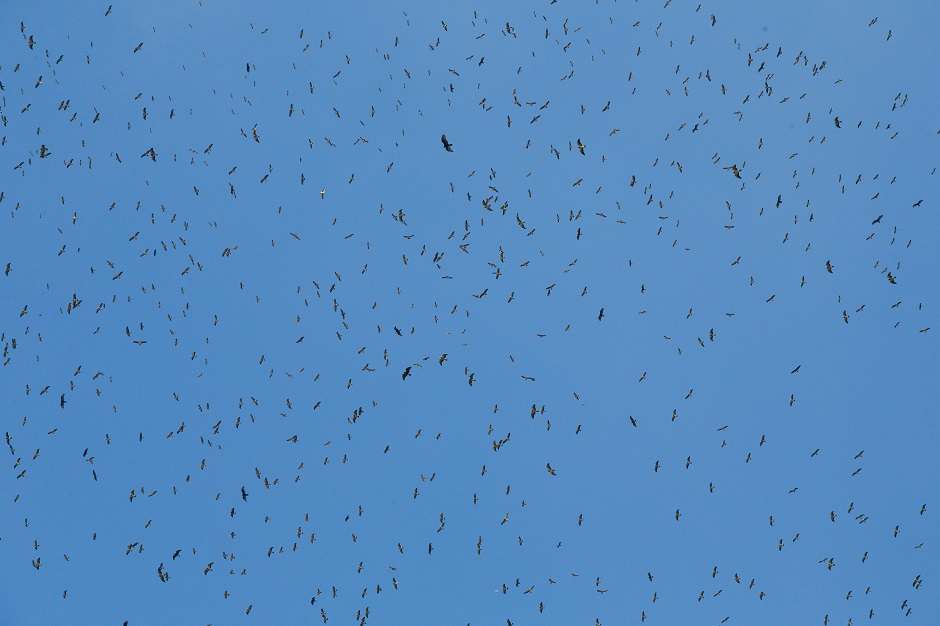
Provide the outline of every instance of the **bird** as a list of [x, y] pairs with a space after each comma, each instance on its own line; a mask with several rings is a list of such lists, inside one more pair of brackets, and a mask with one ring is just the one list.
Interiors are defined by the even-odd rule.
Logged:
[[453, 152], [453, 145], [450, 143], [448, 141], [445, 134], [442, 134], [441, 139], [444, 149], [448, 152]]

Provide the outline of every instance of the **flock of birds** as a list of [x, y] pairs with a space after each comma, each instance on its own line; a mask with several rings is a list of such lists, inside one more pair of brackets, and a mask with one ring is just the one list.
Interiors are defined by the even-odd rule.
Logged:
[[[940, 610], [930, 594], [933, 478], [901, 478], [882, 462], [889, 441], [859, 401], [856, 417], [837, 416], [840, 393], [917, 394], [908, 389], [869, 392], [866, 374], [826, 372], [869, 354], [901, 362], [892, 345], [936, 358], [929, 303], [937, 274], [919, 255], [915, 228], [932, 223], [935, 167], [920, 153], [902, 168], [890, 156], [932, 139], [909, 120], [916, 94], [875, 93], [875, 118], [835, 65], [790, 43], [734, 36], [718, 11], [693, 2], [573, 3], [551, 0], [523, 7], [439, 8], [417, 15], [387, 7], [345, 22], [285, 15], [260, 19], [205, 1], [169, 17], [122, 5], [102, 6], [80, 35], [49, 15], [2, 25], [0, 166], [0, 329], [6, 468], [1, 474], [0, 603], [12, 623], [298, 623], [413, 624], [936, 623]], [[868, 46], [889, 49], [900, 40], [876, 18], [857, 25]], [[929, 463], [913, 442], [911, 466]]]

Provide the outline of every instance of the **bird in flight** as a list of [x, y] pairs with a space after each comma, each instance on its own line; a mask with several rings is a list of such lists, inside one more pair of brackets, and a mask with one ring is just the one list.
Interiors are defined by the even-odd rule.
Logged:
[[447, 152], [453, 152], [453, 144], [447, 141], [446, 134], [442, 134], [441, 138], [444, 148]]

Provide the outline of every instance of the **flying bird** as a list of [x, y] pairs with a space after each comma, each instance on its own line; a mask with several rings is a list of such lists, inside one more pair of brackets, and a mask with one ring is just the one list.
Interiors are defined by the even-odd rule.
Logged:
[[441, 139], [444, 149], [448, 152], [453, 152], [453, 144], [449, 143], [447, 139], [445, 134], [442, 134]]

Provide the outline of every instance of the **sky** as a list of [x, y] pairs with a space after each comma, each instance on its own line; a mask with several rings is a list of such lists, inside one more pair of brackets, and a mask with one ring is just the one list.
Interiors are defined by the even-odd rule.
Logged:
[[0, 11], [0, 345], [0, 424], [9, 453], [0, 475], [0, 624], [366, 624], [407, 625], [940, 624], [936, 469], [940, 286], [937, 158], [940, 129], [935, 3], [630, 1], [257, 3], [234, 0], [57, 3], [8, 1]]

